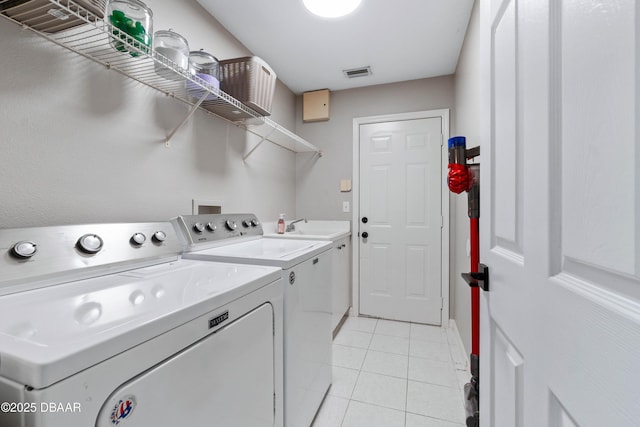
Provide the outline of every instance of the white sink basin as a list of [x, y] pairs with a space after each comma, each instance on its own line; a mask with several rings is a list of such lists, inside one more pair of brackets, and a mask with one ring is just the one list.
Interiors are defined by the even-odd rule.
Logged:
[[[295, 224], [295, 230], [281, 234], [276, 233], [276, 223], [263, 223], [264, 237], [275, 238], [295, 239], [318, 240], [323, 240], [336, 241], [351, 234], [350, 221], [330, 221], [310, 220], [307, 222], [302, 221]], [[286, 225], [290, 224], [289, 220]]]

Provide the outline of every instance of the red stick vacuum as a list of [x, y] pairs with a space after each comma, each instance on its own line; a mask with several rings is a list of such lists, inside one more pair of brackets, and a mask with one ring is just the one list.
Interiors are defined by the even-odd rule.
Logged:
[[[467, 150], [465, 137], [459, 136], [448, 139], [449, 155], [449, 165], [448, 184], [451, 191], [458, 194], [464, 191], [468, 192], [468, 213], [470, 220], [470, 273], [463, 273], [462, 276], [471, 287], [471, 316], [472, 350], [470, 357], [472, 377], [470, 383], [465, 385], [465, 406], [467, 427], [479, 427], [479, 361], [480, 339], [480, 296], [479, 287], [484, 285], [484, 273], [479, 270], [484, 267], [479, 263], [479, 222], [480, 210], [479, 187], [479, 164], [467, 164], [467, 159], [472, 159], [480, 154], [479, 147]], [[488, 279], [485, 283], [488, 287]]]

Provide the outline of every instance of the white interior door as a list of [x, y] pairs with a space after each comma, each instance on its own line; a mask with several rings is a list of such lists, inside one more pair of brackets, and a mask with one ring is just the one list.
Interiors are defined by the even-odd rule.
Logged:
[[638, 125], [640, 121], [640, 44], [640, 7], [635, 0], [603, 2], [599, 0], [480, 0], [484, 96], [487, 101], [481, 167], [481, 261], [490, 267], [490, 292], [481, 292], [480, 417], [483, 427], [554, 426], [639, 426], [640, 416], [640, 155]]
[[442, 119], [438, 117], [365, 124], [360, 125], [360, 140], [359, 257], [360, 314], [392, 319], [441, 325], [442, 293], [442, 164]]

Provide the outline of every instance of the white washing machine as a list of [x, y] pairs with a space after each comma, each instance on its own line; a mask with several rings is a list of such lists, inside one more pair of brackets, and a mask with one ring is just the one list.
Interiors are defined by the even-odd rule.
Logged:
[[139, 427], [219, 425], [223, 426], [283, 426], [283, 337], [282, 328], [283, 306], [280, 268], [182, 260], [179, 255], [182, 247], [170, 222], [154, 223], [104, 224], [0, 230], [0, 427]]
[[172, 221], [184, 239], [185, 251], [182, 257], [204, 261], [230, 262], [257, 265], [282, 267], [284, 299], [284, 401], [285, 423], [286, 427], [307, 427], [311, 424], [331, 384], [332, 376], [332, 355], [331, 242], [287, 239], [264, 239], [262, 227], [254, 214], [215, 214], [205, 215], [180, 216]]

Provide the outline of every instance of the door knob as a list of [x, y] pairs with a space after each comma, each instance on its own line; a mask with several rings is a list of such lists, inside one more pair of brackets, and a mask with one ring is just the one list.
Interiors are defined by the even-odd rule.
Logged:
[[361, 221], [366, 224], [368, 222], [368, 218], [366, 217], [362, 217]]
[[368, 237], [368, 232], [364, 231], [366, 232], [362, 232], [361, 234], [363, 239], [367, 239]]

